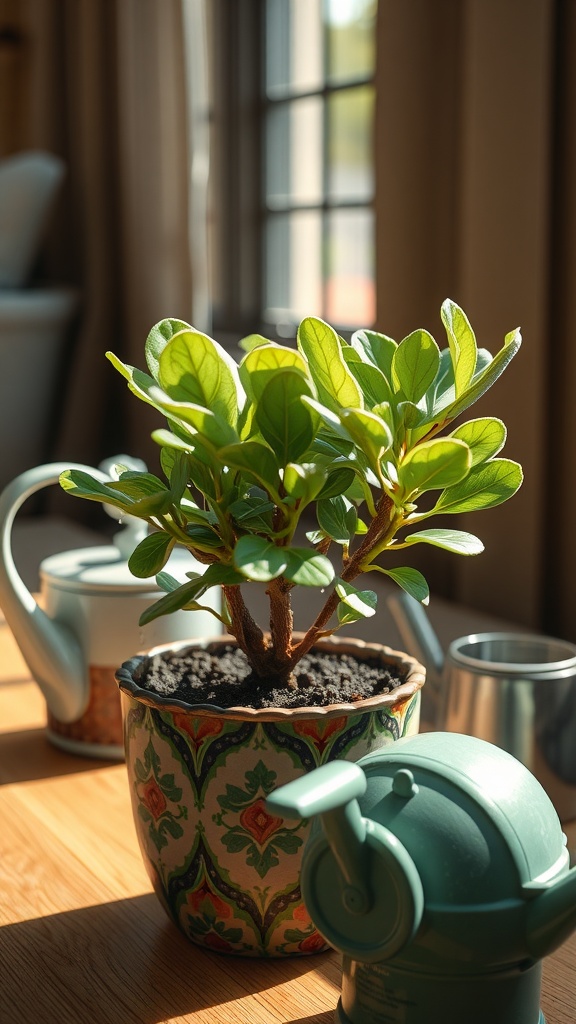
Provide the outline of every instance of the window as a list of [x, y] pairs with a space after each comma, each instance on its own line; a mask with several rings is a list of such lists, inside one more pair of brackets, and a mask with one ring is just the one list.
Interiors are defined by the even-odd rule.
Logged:
[[374, 90], [376, 0], [244, 0], [232, 5], [222, 0], [212, 33], [213, 40], [228, 42], [215, 65], [215, 148], [218, 154], [212, 201], [216, 244], [214, 264], [215, 328], [260, 328], [267, 336], [291, 337], [301, 316], [314, 312], [340, 328], [369, 325], [375, 320], [374, 252], [374, 181], [372, 145]]

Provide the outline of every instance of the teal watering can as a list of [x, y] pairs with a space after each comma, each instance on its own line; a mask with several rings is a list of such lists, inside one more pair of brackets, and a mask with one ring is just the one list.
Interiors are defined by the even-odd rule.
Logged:
[[316, 818], [304, 855], [301, 880], [303, 897], [316, 928], [343, 956], [343, 985], [335, 1017], [337, 1024], [545, 1024], [540, 1004], [542, 958], [561, 944], [576, 927], [576, 868], [570, 870], [566, 840], [550, 798], [527, 768], [511, 755], [482, 739], [453, 733], [436, 732], [405, 738], [355, 763], [334, 761], [275, 791], [266, 802], [271, 813], [288, 818]]

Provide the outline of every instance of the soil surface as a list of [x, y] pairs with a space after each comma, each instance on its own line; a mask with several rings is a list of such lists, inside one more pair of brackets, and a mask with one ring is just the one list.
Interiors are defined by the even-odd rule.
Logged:
[[404, 681], [375, 659], [360, 660], [349, 654], [313, 651], [303, 657], [296, 667], [294, 674], [298, 689], [275, 688], [252, 676], [248, 662], [243, 652], [231, 645], [213, 647], [209, 645], [206, 649], [194, 649], [184, 654], [166, 652], [147, 658], [140, 667], [137, 680], [138, 685], [166, 698], [173, 698], [193, 704], [206, 703], [225, 708], [244, 706], [258, 709], [276, 707], [324, 706], [336, 703], [347, 703], [391, 692]]

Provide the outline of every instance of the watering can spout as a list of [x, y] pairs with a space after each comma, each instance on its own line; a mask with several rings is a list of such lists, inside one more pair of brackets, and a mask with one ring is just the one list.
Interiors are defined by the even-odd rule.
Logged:
[[531, 955], [538, 958], [549, 955], [565, 941], [576, 928], [576, 867], [543, 891], [529, 903], [527, 926], [528, 945]]
[[[444, 665], [444, 651], [423, 606], [406, 592], [397, 591], [388, 598], [387, 604], [406, 650], [426, 666], [426, 685], [422, 696], [423, 702], [422, 715], [425, 720], [436, 721], [439, 711]], [[426, 701], [430, 707], [425, 707]]]

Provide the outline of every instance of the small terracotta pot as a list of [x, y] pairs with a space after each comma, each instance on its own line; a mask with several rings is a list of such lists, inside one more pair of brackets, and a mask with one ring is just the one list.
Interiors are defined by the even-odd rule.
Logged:
[[[319, 642], [316, 649], [348, 653], [359, 658], [376, 657], [405, 680], [394, 692], [352, 703], [310, 708], [208, 710], [155, 694], [139, 686], [147, 656], [134, 657], [118, 670], [116, 677], [122, 692], [125, 750], [135, 823], [144, 860], [158, 897], [174, 921], [191, 941], [218, 951], [253, 956], [277, 956], [313, 953], [327, 948], [312, 923], [301, 898], [299, 883], [301, 856], [310, 825], [285, 821], [268, 813], [264, 801], [272, 790], [332, 759], [355, 760], [369, 752], [418, 731], [420, 695], [426, 671], [415, 659], [378, 644], [332, 638]], [[182, 644], [152, 649], [151, 654], [190, 647]], [[209, 641], [212, 651], [231, 640]]]

